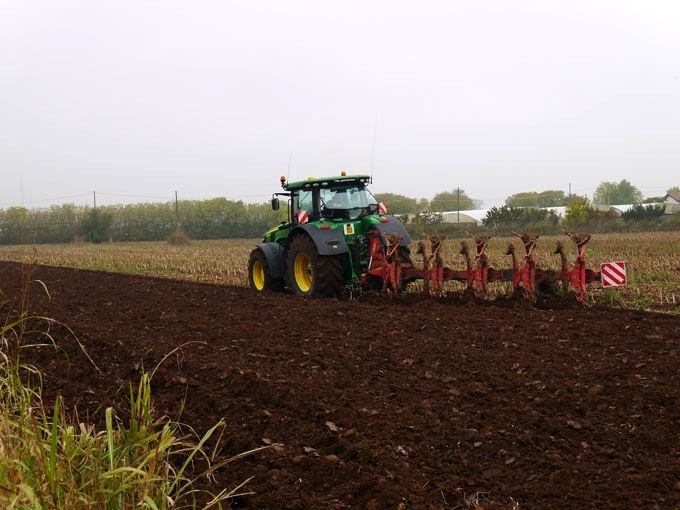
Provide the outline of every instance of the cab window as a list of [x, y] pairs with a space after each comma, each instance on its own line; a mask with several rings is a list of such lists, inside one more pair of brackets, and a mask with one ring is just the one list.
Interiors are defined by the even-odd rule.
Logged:
[[368, 208], [372, 205], [376, 205], [377, 202], [371, 193], [366, 189], [362, 187], [340, 187], [336, 188], [325, 188], [320, 190], [321, 215], [325, 217], [334, 218], [357, 219]]
[[295, 203], [295, 211], [304, 210], [311, 214], [313, 211], [313, 200], [312, 191], [311, 190], [307, 191], [299, 191], [296, 196]]

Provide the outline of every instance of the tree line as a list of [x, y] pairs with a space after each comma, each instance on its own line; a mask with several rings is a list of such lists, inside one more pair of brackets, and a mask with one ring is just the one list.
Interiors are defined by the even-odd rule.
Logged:
[[[437, 193], [432, 200], [422, 198], [418, 199], [399, 194], [389, 193], [380, 193], [375, 195], [377, 200], [386, 203], [391, 213], [398, 214], [418, 214], [469, 210], [482, 208], [482, 201], [469, 197], [463, 189]], [[641, 190], [624, 179], [618, 182], [602, 182], [596, 189], [592, 199], [592, 205], [619, 205], [626, 204], [659, 203], [664, 202], [664, 196], [644, 197]], [[521, 192], [508, 196], [505, 200], [505, 206], [511, 208], [539, 208], [567, 206], [570, 200], [578, 195], [569, 195], [561, 190], [545, 190], [539, 192], [535, 191]], [[680, 187], [675, 186], [668, 189], [667, 193], [680, 193]], [[590, 203], [590, 199], [583, 197]]]
[[174, 231], [181, 229], [188, 237], [196, 239], [249, 238], [259, 237], [265, 231], [280, 222], [285, 215], [285, 211], [272, 211], [270, 203], [252, 204], [220, 198], [203, 200], [180, 200], [175, 208], [175, 202], [101, 206], [96, 208], [71, 204], [56, 205], [41, 209], [31, 209], [16, 207], [0, 210], [0, 244], [49, 243], [66, 243], [80, 240], [92, 242], [115, 241], [149, 241], [166, 240]]
[[[39, 209], [16, 207], [0, 210], [0, 244], [45, 243], [64, 243], [80, 240], [92, 242], [115, 241], [155, 241], [167, 239], [178, 230], [192, 239], [255, 238], [285, 218], [286, 210], [272, 211], [269, 203], [252, 204], [221, 198], [187, 201], [103, 206], [96, 208], [66, 204]], [[592, 201], [587, 197], [575, 195], [568, 196], [559, 190], [517, 193], [506, 198], [505, 206], [491, 209], [485, 220], [485, 226], [496, 228], [510, 225], [554, 229], [558, 222], [557, 214], [539, 208], [566, 205], [566, 225], [584, 225], [611, 220], [609, 213], [598, 210], [594, 204], [640, 204], [644, 202], [662, 202], [664, 197], [650, 197], [644, 199], [640, 190], [625, 180], [616, 183], [604, 182], [597, 188]], [[376, 194], [378, 200], [386, 203], [391, 214], [402, 215], [413, 214], [411, 223], [425, 227], [442, 222], [440, 212], [480, 208], [480, 203], [460, 189], [438, 193], [432, 200], [412, 198], [404, 195], [388, 193]], [[623, 221], [650, 222], [658, 220], [663, 214], [663, 207], [652, 208], [639, 206], [623, 214]], [[667, 193], [680, 192], [680, 188], [672, 187]]]

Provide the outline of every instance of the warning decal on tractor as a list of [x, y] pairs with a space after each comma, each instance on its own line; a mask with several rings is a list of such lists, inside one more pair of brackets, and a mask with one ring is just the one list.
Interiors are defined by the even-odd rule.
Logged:
[[354, 225], [352, 224], [344, 224], [344, 234], [347, 235], [352, 235], [355, 233], [354, 230]]
[[627, 282], [626, 269], [626, 264], [622, 261], [606, 263], [601, 264], [601, 282], [604, 287], [625, 286]]
[[303, 224], [308, 222], [309, 216], [308, 212], [304, 210], [298, 210], [296, 214], [297, 219], [299, 224]]

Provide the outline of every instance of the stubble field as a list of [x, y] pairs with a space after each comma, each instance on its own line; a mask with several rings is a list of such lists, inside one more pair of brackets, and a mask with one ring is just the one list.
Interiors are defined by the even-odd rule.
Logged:
[[[81, 244], [22, 246], [0, 246], [0, 260], [28, 262], [49, 265], [179, 279], [239, 286], [246, 286], [248, 257], [257, 240], [221, 240], [217, 241], [193, 241], [188, 245], [170, 245], [164, 242], [114, 243], [97, 245]], [[662, 233], [596, 234], [586, 248], [590, 267], [597, 269], [602, 262], [622, 260], [628, 264], [629, 286], [617, 289], [602, 289], [598, 284], [592, 285], [589, 303], [620, 307], [676, 313], [680, 312], [680, 232]], [[559, 258], [553, 254], [556, 239], [561, 239], [567, 248], [571, 263], [575, 256], [573, 243], [565, 236], [540, 237], [535, 257], [539, 267], [546, 269], [559, 269]], [[515, 238], [491, 238], [487, 252], [494, 268], [511, 268], [511, 261], [504, 253], [509, 241], [520, 247], [521, 243]], [[446, 239], [444, 255], [445, 263], [453, 268], [464, 269], [464, 260], [458, 253], [461, 239]], [[510, 292], [510, 284], [496, 283], [491, 286], [491, 297]], [[462, 283], [448, 282], [447, 292], [463, 291]], [[410, 291], [417, 292], [419, 287], [415, 284]]]

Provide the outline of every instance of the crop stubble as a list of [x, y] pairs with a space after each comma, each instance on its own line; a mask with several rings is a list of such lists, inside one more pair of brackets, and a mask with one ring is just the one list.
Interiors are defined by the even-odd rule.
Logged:
[[[247, 261], [256, 240], [224, 240], [220, 241], [194, 241], [188, 246], [173, 246], [163, 242], [118, 243], [97, 245], [83, 244], [24, 246], [0, 246], [0, 260], [35, 262], [42, 264], [175, 278], [214, 283], [247, 286]], [[602, 262], [622, 260], [628, 262], [629, 284], [624, 288], [605, 290], [598, 285], [592, 285], [590, 302], [632, 308], [680, 313], [680, 232], [660, 233], [596, 234], [586, 249], [590, 267], [597, 269]], [[562, 239], [568, 251], [570, 263], [574, 260], [574, 246], [565, 236], [540, 237], [535, 257], [539, 266], [548, 269], [559, 269], [559, 258], [553, 254], [556, 239]], [[492, 265], [497, 268], [511, 268], [510, 258], [504, 255], [508, 241], [520, 244], [516, 238], [492, 238], [487, 251]], [[454, 268], [464, 269], [463, 259], [458, 254], [460, 239], [452, 239], [445, 242], [444, 256], [446, 264]], [[509, 284], [491, 284], [491, 297], [511, 291]], [[464, 288], [459, 282], [446, 283], [448, 291], [459, 291]], [[412, 290], [418, 292], [417, 284]]]

